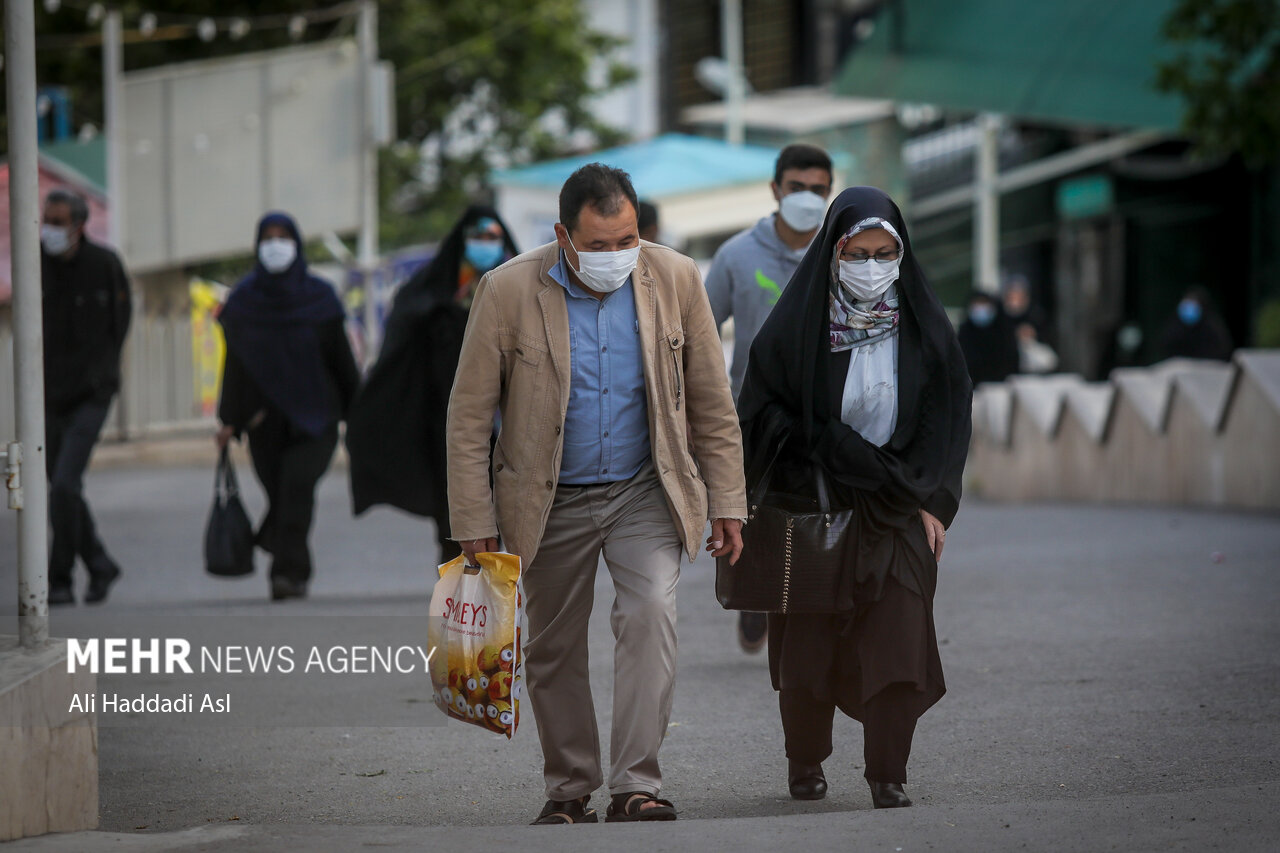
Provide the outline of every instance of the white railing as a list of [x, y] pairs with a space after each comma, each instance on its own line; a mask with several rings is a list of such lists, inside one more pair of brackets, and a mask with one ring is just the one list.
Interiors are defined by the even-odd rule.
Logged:
[[[189, 317], [135, 316], [122, 359], [122, 389], [113, 406], [103, 431], [103, 438], [109, 440], [141, 437], [204, 427], [212, 424], [212, 416], [203, 412], [195, 371], [191, 321]], [[12, 331], [7, 321], [0, 323], [0, 438], [14, 436], [14, 408]]]

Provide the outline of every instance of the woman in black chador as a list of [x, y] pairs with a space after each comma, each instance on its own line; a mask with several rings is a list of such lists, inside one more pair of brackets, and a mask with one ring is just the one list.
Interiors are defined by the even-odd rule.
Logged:
[[485, 205], [470, 206], [440, 245], [434, 258], [414, 273], [396, 293], [379, 355], [358, 395], [346, 433], [354, 511], [358, 515], [374, 504], [387, 503], [407, 512], [435, 518], [442, 563], [462, 553], [458, 544], [450, 540], [444, 438], [447, 409], [475, 285], [482, 275], [518, 253], [496, 211]]
[[359, 374], [344, 330], [345, 312], [331, 285], [309, 273], [297, 224], [287, 214], [277, 212], [264, 215], [257, 228], [255, 269], [235, 287], [219, 314], [227, 345], [219, 412], [218, 444], [223, 447], [231, 437], [247, 433], [251, 458], [268, 500], [268, 509], [255, 538], [258, 545], [273, 556], [270, 577], [272, 600], [305, 597], [312, 572], [312, 560], [307, 540], [313, 519], [316, 485], [328, 467], [337, 444], [339, 421], [344, 418], [359, 382]]
[[748, 488], [753, 490], [769, 457], [782, 445], [770, 490], [814, 495], [814, 465], [822, 468], [831, 487], [832, 504], [854, 509], [842, 558], [843, 576], [830, 613], [769, 616], [770, 672], [780, 700], [792, 797], [822, 799], [827, 788], [821, 764], [831, 753], [835, 708], [864, 723], [865, 772], [876, 808], [911, 805], [902, 787], [916, 720], [945, 693], [931, 607], [946, 530], [957, 512], [970, 433], [971, 385], [953, 328], [916, 261], [899, 208], [881, 190], [858, 186], [840, 193], [787, 288], [753, 343], [739, 406], [749, 463]]

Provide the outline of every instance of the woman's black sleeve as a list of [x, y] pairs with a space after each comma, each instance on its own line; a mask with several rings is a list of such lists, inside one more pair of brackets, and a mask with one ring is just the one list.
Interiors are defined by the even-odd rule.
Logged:
[[360, 384], [360, 374], [345, 331], [345, 320], [340, 318], [325, 324], [321, 330], [321, 344], [327, 369], [332, 377], [338, 392], [340, 406], [343, 419], [347, 414]]
[[233, 427], [237, 434], [241, 433], [255, 414], [258, 408], [256, 388], [238, 358], [229, 349], [225, 354], [218, 411], [218, 419], [223, 424]]
[[[970, 447], [972, 434], [972, 384], [963, 370], [955, 370], [952, 377], [951, 392], [953, 401], [947, 469], [944, 473], [940, 488], [924, 502], [923, 509], [940, 520], [945, 527], [949, 527], [957, 514], [962, 493], [963, 471]], [[953, 359], [961, 357], [957, 348], [953, 353]]]

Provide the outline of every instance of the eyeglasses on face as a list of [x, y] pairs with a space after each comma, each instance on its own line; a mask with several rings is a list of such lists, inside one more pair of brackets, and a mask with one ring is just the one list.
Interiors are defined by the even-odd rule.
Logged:
[[869, 260], [874, 260], [879, 263], [887, 263], [895, 261], [900, 257], [900, 252], [896, 250], [877, 252], [873, 255], [860, 252], [851, 254], [841, 253], [840, 258], [841, 262], [847, 262], [855, 264], [864, 264]]

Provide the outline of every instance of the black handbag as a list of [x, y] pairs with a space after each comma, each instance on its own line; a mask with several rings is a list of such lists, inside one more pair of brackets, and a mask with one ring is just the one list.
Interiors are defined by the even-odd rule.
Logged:
[[254, 530], [247, 513], [240, 499], [237, 479], [227, 446], [222, 448], [215, 472], [214, 500], [205, 530], [204, 551], [206, 572], [215, 576], [230, 577], [246, 576], [253, 573]]
[[749, 518], [742, 531], [743, 549], [737, 564], [730, 567], [727, 556], [717, 558], [716, 595], [724, 609], [781, 613], [834, 613], [843, 570], [842, 563], [853, 510], [832, 510], [825, 474], [820, 466], [813, 465], [816, 498], [768, 491], [781, 443], [752, 494]]

